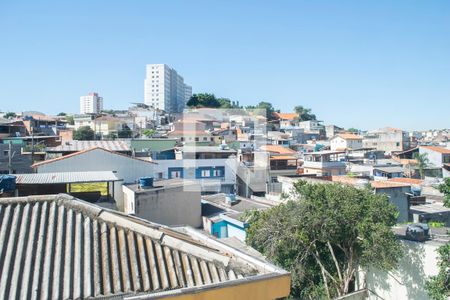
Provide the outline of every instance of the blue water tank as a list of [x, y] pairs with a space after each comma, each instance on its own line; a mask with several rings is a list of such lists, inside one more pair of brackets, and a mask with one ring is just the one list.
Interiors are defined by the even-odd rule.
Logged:
[[141, 188], [146, 188], [153, 187], [153, 177], [141, 177], [139, 180], [139, 184]]
[[16, 187], [16, 176], [10, 175], [0, 175], [0, 191], [8, 192], [10, 191], [14, 191]]

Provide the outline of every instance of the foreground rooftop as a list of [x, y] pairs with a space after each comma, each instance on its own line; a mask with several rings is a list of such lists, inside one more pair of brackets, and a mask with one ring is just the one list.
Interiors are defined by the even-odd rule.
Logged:
[[[186, 294], [204, 294], [205, 299], [214, 291], [215, 295], [220, 295], [221, 289], [233, 288], [229, 291], [243, 293], [233, 298], [272, 299], [289, 295], [289, 274], [282, 270], [260, 259], [253, 257], [190, 228], [186, 228], [184, 233], [111, 210], [102, 208], [64, 194], [0, 199], [0, 299], [31, 298], [49, 299], [112, 298], [118, 299], [138, 297], [142, 299], [169, 298]], [[260, 288], [244, 289], [251, 284], [261, 284]], [[215, 299], [226, 299], [220, 296]]]

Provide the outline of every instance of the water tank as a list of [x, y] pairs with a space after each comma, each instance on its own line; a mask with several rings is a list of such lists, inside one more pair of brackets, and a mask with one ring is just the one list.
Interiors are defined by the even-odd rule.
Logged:
[[16, 186], [16, 176], [10, 175], [0, 175], [0, 191], [6, 192], [10, 192], [15, 190]]
[[421, 194], [421, 190], [423, 189], [419, 186], [412, 186], [411, 189], [413, 195], [416, 196], [420, 196]]
[[236, 195], [234, 194], [226, 194], [225, 196], [225, 200], [227, 204], [234, 204], [236, 201]]
[[429, 226], [426, 224], [422, 223], [419, 223], [415, 224], [411, 224], [407, 226], [406, 231], [406, 238], [410, 240], [417, 241], [422, 241], [420, 242], [427, 240], [429, 237]]
[[153, 187], [153, 177], [141, 177], [139, 180], [139, 184], [141, 188], [148, 188]]

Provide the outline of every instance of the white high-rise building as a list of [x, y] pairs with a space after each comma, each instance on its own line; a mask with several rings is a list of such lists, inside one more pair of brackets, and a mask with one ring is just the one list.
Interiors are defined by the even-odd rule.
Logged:
[[187, 102], [192, 94], [192, 88], [184, 83], [184, 79], [175, 70], [164, 64], [150, 64], [146, 66], [146, 78], [144, 84], [144, 100], [146, 104], [155, 108], [163, 110], [170, 113], [178, 112], [182, 112]]
[[80, 99], [80, 113], [83, 114], [95, 114], [100, 113], [103, 109], [103, 98], [99, 97], [97, 93], [90, 93], [86, 96], [81, 96]]

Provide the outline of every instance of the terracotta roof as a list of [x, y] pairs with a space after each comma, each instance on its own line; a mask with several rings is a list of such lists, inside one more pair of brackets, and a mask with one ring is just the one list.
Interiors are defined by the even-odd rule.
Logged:
[[52, 159], [47, 160], [33, 164], [31, 167], [35, 168], [35, 167], [61, 160], [63, 160], [71, 157], [80, 155], [97, 149], [102, 150], [106, 152], [112, 153], [112, 154], [126, 157], [130, 159], [134, 159], [139, 161], [142, 162], [148, 163], [157, 164], [157, 163], [151, 161], [145, 160], [140, 159], [123, 154], [99, 147], [94, 147], [89, 149], [88, 149], [81, 151], [80, 151], [63, 156]]
[[202, 136], [209, 135], [207, 136], [211, 135], [211, 133], [206, 131], [196, 130], [177, 130], [169, 132], [168, 131], [168, 135], [177, 135], [175, 136], [184, 135], [188, 135], [192, 136], [197, 135]]
[[362, 140], [362, 137], [358, 135], [349, 133], [344, 133], [336, 135], [342, 138], [348, 140], [346, 139], [351, 140]]
[[260, 148], [268, 152], [272, 152], [282, 154], [294, 154], [297, 152], [293, 150], [292, 149], [277, 145], [264, 145]]
[[298, 118], [298, 114], [294, 113], [282, 113], [274, 112], [273, 114], [276, 118], [286, 120], [293, 120]]
[[445, 154], [450, 154], [450, 149], [442, 148], [444, 147], [432, 146], [420, 146], [423, 148], [440, 153]]
[[270, 160], [296, 160], [298, 159], [294, 156], [288, 155], [281, 155], [277, 156], [274, 156], [270, 157]]
[[372, 181], [371, 184], [372, 187], [377, 189], [386, 188], [392, 188], [401, 187], [410, 186], [410, 184], [398, 182], [384, 181]]
[[393, 178], [388, 180], [390, 181], [388, 182], [394, 182], [410, 184], [419, 185], [423, 183], [423, 180], [419, 179], [411, 178]]

